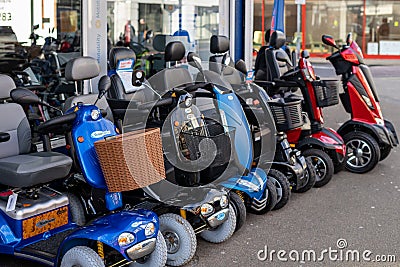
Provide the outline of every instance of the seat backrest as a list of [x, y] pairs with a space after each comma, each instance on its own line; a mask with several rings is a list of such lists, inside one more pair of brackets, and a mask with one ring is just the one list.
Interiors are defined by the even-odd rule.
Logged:
[[[65, 76], [67, 80], [72, 81], [78, 81], [87, 80], [95, 77], [100, 74], [100, 67], [96, 59], [89, 57], [80, 57], [72, 60], [67, 63], [65, 71]], [[64, 105], [63, 109], [64, 113], [66, 111], [78, 103], [81, 102], [85, 104], [94, 104], [98, 96], [97, 94], [89, 94], [87, 95], [74, 96], [67, 99]], [[108, 104], [104, 97], [98, 101], [96, 105], [98, 108], [107, 111], [107, 115], [106, 118], [113, 121], [112, 113]]]
[[115, 47], [111, 49], [109, 59], [110, 71], [111, 86], [107, 93], [108, 98], [119, 100], [134, 100], [141, 103], [148, 102], [154, 99], [154, 95], [152, 90], [146, 90], [147, 88], [143, 86], [133, 86], [132, 83], [133, 64], [134, 64], [136, 57], [135, 53], [131, 49], [124, 47]]
[[[285, 50], [282, 49], [286, 41], [286, 38], [283, 32], [279, 31], [274, 31], [270, 38], [270, 47], [265, 51], [265, 55], [267, 64], [267, 80], [271, 81], [275, 79], [280, 78], [284, 73], [293, 68], [291, 61]], [[284, 61], [280, 60], [284, 58]]]
[[6, 103], [5, 100], [10, 98], [10, 92], [16, 88], [15, 84], [12, 78], [4, 74], [0, 74], [0, 102], [5, 102], [0, 104], [0, 132], [8, 133], [10, 136], [10, 140], [6, 142], [0, 143], [0, 158], [2, 158], [29, 153], [31, 149], [31, 132], [28, 120], [22, 107], [15, 103]]
[[222, 75], [224, 79], [231, 84], [240, 84], [243, 80], [240, 74], [235, 68], [233, 59], [229, 56], [230, 43], [229, 38], [225, 36], [219, 35], [221, 36], [213, 35], [210, 40], [210, 52], [216, 55], [211, 56], [209, 60], [209, 70]]
[[[160, 92], [164, 92], [173, 88], [181, 86], [185, 84], [192, 83], [193, 81], [192, 77], [188, 69], [176, 67], [166, 69], [149, 79], [149, 81], [153, 89]], [[180, 42], [169, 42], [165, 49], [165, 58], [166, 62], [176, 62], [181, 60], [184, 58], [186, 51], [184, 45]]]

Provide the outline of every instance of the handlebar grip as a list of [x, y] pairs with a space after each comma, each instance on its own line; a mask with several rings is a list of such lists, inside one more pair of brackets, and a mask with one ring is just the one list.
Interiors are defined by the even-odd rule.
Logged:
[[212, 90], [213, 86], [211, 83], [207, 83], [201, 82], [203, 83], [198, 83], [191, 85], [185, 87], [184, 90], [187, 92], [192, 92], [197, 90], [201, 88], [204, 89], [208, 90]]
[[70, 125], [75, 119], [77, 115], [76, 113], [69, 113], [49, 120], [38, 126], [37, 131], [44, 134], [51, 133], [57, 133], [64, 130], [64, 128], [60, 126], [65, 125]]
[[169, 97], [171, 98], [167, 98], [152, 102], [145, 103], [138, 106], [139, 111], [140, 110], [151, 109], [155, 107], [168, 106], [172, 104], [173, 102], [173, 98]]

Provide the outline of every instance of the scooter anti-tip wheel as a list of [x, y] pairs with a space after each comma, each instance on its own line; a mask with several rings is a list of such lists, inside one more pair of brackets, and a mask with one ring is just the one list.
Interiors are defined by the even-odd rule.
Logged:
[[311, 162], [315, 170], [316, 176], [316, 181], [314, 187], [321, 187], [329, 183], [333, 176], [334, 169], [334, 165], [332, 160], [327, 153], [319, 149], [312, 149], [312, 148], [306, 150], [302, 152], [303, 156], [309, 159], [310, 159]]
[[356, 173], [365, 173], [373, 169], [377, 164], [381, 156], [379, 146], [376, 140], [370, 135], [366, 133], [357, 131], [358, 132], [351, 132], [346, 134], [343, 138], [347, 148], [347, 154], [346, 169], [351, 172]]

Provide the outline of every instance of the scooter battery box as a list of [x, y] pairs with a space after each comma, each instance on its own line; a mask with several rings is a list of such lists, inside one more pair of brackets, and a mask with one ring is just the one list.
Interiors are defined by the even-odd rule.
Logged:
[[13, 229], [15, 235], [23, 239], [27, 239], [67, 224], [69, 219], [68, 214], [68, 203], [69, 205], [68, 197], [48, 187], [44, 187], [35, 192], [35, 197], [29, 196], [24, 192], [18, 192], [17, 203], [16, 201], [15, 209], [10, 211], [6, 211], [7, 201], [5, 200], [0, 200], [0, 210], [7, 215], [7, 219], [10, 223], [10, 225]]

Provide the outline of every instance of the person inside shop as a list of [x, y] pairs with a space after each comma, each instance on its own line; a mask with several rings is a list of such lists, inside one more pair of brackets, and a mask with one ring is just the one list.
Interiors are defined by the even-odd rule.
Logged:
[[378, 30], [378, 34], [379, 40], [387, 40], [390, 32], [389, 27], [388, 20], [387, 18], [383, 18], [382, 20], [382, 24], [379, 26]]
[[125, 25], [124, 30], [124, 44], [126, 47], [130, 47], [131, 42], [135, 41], [133, 40], [136, 34], [135, 32], [135, 28], [132, 26], [130, 18]]
[[143, 44], [146, 39], [146, 35], [148, 30], [148, 27], [144, 19], [142, 17], [139, 21], [139, 25], [138, 38], [139, 43]]

